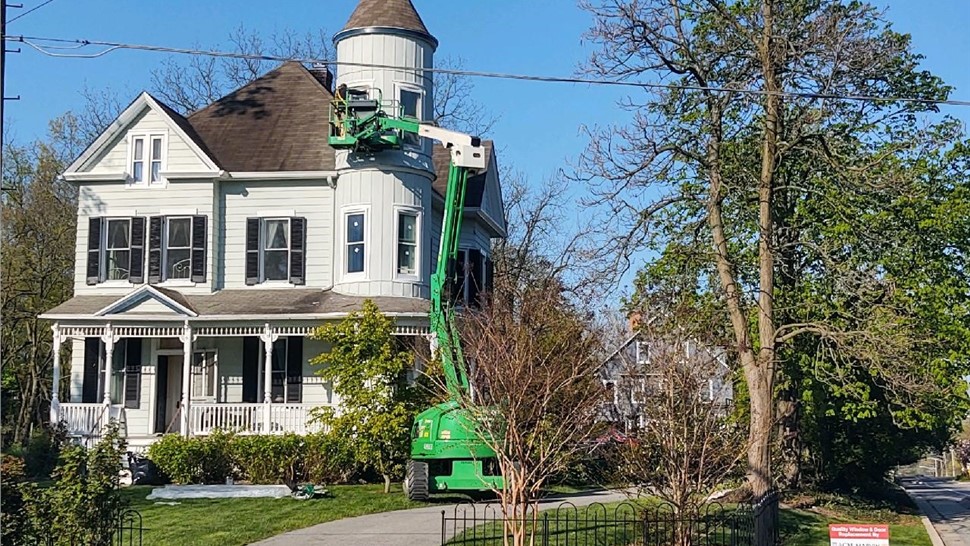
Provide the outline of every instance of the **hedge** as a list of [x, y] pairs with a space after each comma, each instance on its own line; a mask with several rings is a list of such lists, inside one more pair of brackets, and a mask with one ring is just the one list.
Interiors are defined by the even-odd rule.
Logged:
[[205, 437], [187, 438], [177, 435], [166, 435], [149, 447], [148, 456], [172, 481], [182, 484], [200, 484], [225, 483], [229, 477], [255, 484], [274, 484], [290, 482], [333, 483], [347, 482], [358, 470], [343, 444], [324, 434], [301, 436], [295, 434], [238, 436], [228, 433], [218, 432]]

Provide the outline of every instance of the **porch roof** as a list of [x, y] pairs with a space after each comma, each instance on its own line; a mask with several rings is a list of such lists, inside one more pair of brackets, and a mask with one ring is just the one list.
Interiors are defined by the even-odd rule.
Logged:
[[[262, 290], [224, 290], [210, 294], [184, 294], [171, 289], [145, 286], [123, 296], [86, 295], [76, 296], [40, 316], [46, 319], [113, 318], [150, 317], [156, 319], [235, 319], [261, 317], [271, 318], [294, 317], [317, 318], [321, 316], [346, 314], [360, 310], [365, 299], [371, 299], [383, 313], [395, 315], [423, 315], [429, 312], [429, 301], [417, 298], [381, 297], [368, 298], [337, 293], [330, 290], [308, 289]], [[164, 307], [142, 305], [149, 301], [160, 304]], [[193, 314], [179, 312], [180, 308]]]

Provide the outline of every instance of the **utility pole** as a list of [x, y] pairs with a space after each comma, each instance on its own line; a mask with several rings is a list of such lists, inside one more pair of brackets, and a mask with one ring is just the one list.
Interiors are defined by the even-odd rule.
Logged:
[[[7, 100], [19, 100], [19, 96], [9, 98], [5, 96], [6, 64], [6, 55], [8, 52], [19, 53], [20, 49], [12, 50], [7, 50], [7, 7], [22, 8], [22, 4], [7, 4], [6, 0], [0, 0], [0, 42], [0, 82], [0, 175], [2, 175], [3, 169], [3, 153], [5, 142], [5, 104]], [[7, 191], [7, 187], [2, 187], [0, 190]]]

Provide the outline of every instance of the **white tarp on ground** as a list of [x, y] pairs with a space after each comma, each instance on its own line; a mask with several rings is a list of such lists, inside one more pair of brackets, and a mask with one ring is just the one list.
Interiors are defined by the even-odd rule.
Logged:
[[290, 489], [284, 485], [168, 485], [164, 487], [156, 488], [147, 496], [147, 500], [167, 500], [233, 498], [285, 498], [291, 495]]

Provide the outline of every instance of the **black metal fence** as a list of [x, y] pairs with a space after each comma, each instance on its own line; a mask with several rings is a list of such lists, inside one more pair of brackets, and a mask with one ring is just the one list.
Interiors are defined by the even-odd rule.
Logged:
[[72, 535], [62, 532], [55, 534], [48, 535], [42, 543], [46, 546], [142, 546], [144, 531], [142, 516], [138, 511], [131, 509], [125, 509], [118, 514], [115, 525], [103, 532], [89, 532]]
[[779, 495], [771, 493], [757, 502], [730, 507], [715, 503], [708, 504], [697, 511], [687, 513], [678, 511], [668, 504], [641, 506], [628, 502], [608, 506], [598, 503], [580, 508], [568, 502], [546, 509], [534, 506], [509, 518], [504, 517], [500, 504], [477, 505], [462, 504], [449, 511], [442, 511], [441, 544], [452, 546], [502, 546], [509, 532], [504, 523], [512, 520], [530, 536], [534, 537], [534, 544], [541, 546], [775, 546], [779, 544]]

